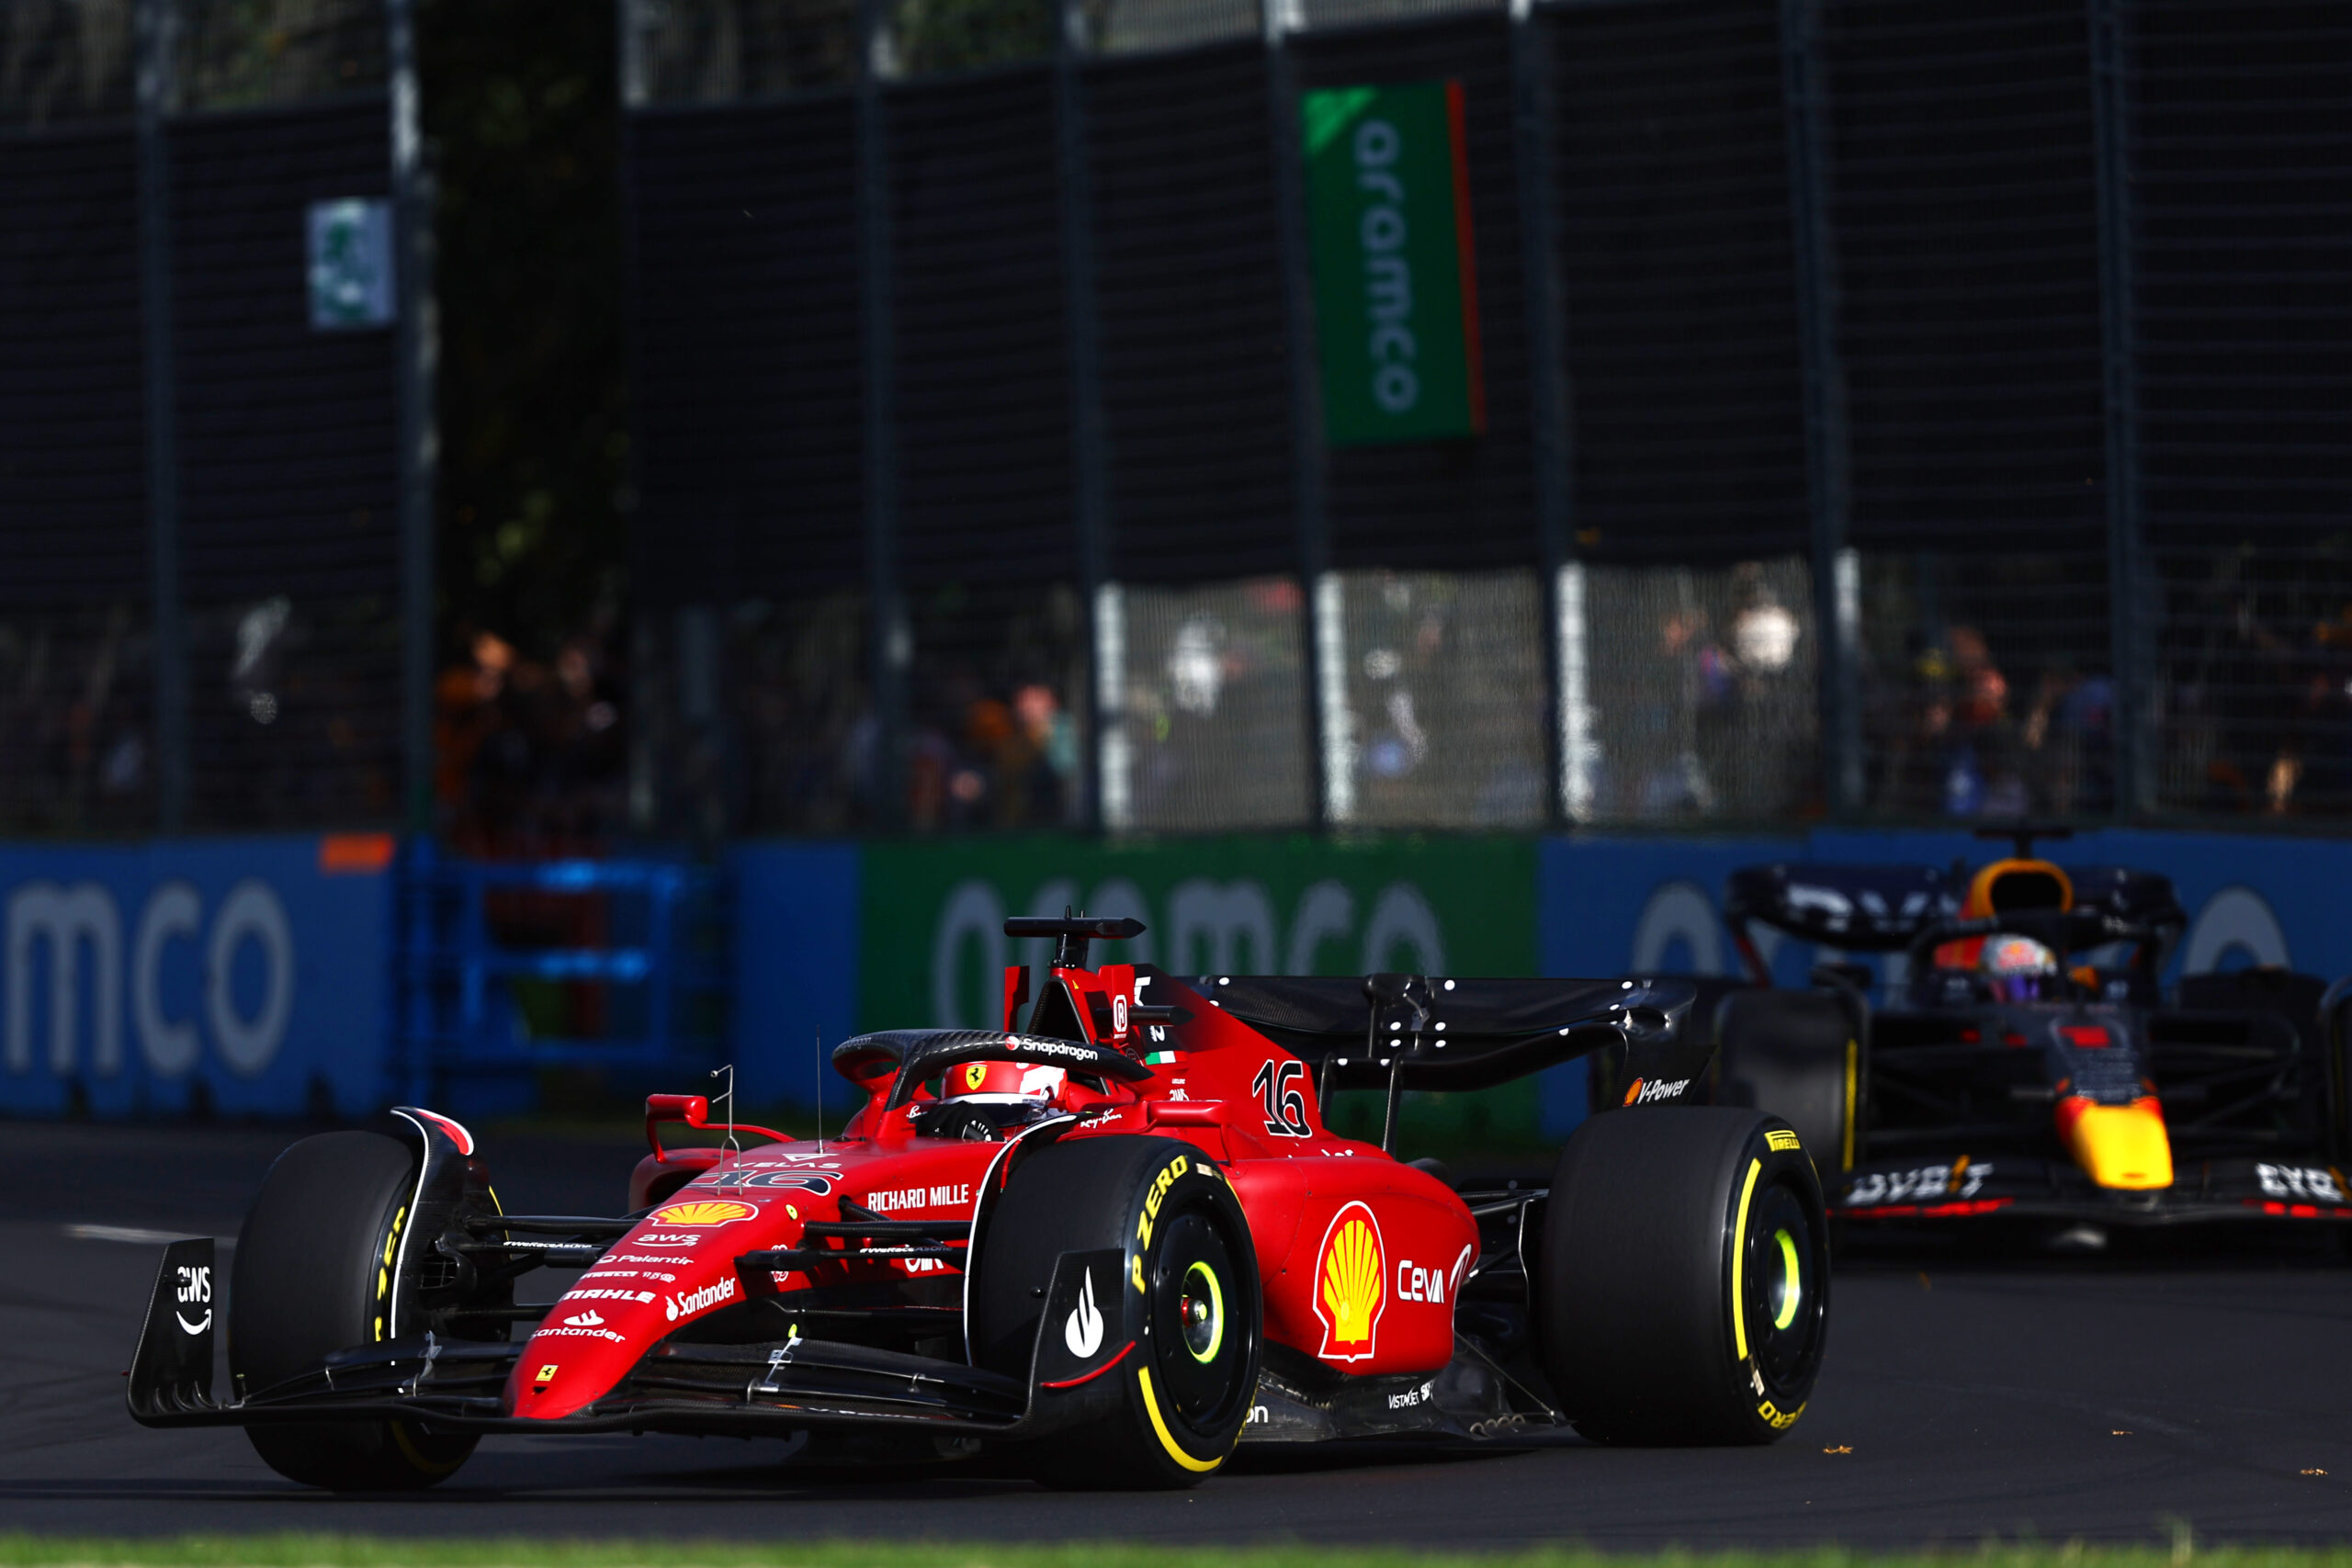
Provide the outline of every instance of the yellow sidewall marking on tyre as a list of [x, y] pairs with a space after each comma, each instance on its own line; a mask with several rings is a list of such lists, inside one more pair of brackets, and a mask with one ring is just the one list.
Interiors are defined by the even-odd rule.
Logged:
[[1193, 1458], [1176, 1441], [1159, 1409], [1148, 1368], [1138, 1367], [1139, 1385], [1148, 1414], [1153, 1427], [1168, 1454], [1184, 1469], [1198, 1473], [1205, 1473], [1219, 1468], [1224, 1461], [1224, 1455], [1205, 1461]]
[[1859, 1047], [1857, 1040], [1849, 1039], [1847, 1045], [1845, 1073], [1845, 1113], [1842, 1138], [1841, 1170], [1851, 1171], [1854, 1162], [1855, 1122], [1857, 1111]]
[[1188, 1344], [1187, 1348], [1196, 1361], [1206, 1363], [1214, 1360], [1222, 1344], [1223, 1329], [1222, 1296], [1221, 1288], [1215, 1270], [1204, 1262], [1195, 1261], [1187, 1270], [1185, 1281], [1188, 1286], [1194, 1273], [1201, 1275], [1206, 1281], [1214, 1332], [1206, 1351], [1191, 1351]]
[[435, 1460], [425, 1455], [417, 1446], [406, 1423], [397, 1420], [386, 1423], [399, 1450], [421, 1473], [438, 1476], [453, 1472], [469, 1456], [464, 1453], [451, 1460]]
[[1745, 1179], [1736, 1213], [1731, 1288], [1736, 1359], [1745, 1361], [1748, 1354], [1744, 1309], [1744, 1274], [1745, 1230], [1754, 1188], [1760, 1171], [1760, 1159], [1752, 1159]]
[[1801, 1302], [1800, 1286], [1801, 1274], [1799, 1258], [1793, 1240], [1786, 1230], [1776, 1230], [1774, 1234], [1780, 1248], [1784, 1270], [1784, 1285], [1782, 1303], [1772, 1323], [1775, 1329], [1785, 1330], [1793, 1322]]

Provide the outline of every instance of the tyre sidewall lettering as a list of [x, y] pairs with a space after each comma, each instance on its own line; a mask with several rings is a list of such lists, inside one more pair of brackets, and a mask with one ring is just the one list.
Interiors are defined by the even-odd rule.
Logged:
[[[1128, 1289], [1120, 1292], [1125, 1305], [1125, 1333], [1138, 1347], [1132, 1372], [1122, 1377], [1146, 1423], [1165, 1448], [1171, 1461], [1191, 1473], [1204, 1474], [1222, 1466], [1239, 1433], [1221, 1441], [1196, 1432], [1159, 1393], [1153, 1372], [1157, 1353], [1150, 1320], [1155, 1242], [1164, 1235], [1168, 1221], [1196, 1206], [1217, 1217], [1224, 1230], [1233, 1231], [1238, 1204], [1221, 1170], [1200, 1152], [1188, 1150], [1165, 1159], [1141, 1185], [1133, 1201], [1134, 1218], [1126, 1232]], [[1227, 1302], [1228, 1319], [1236, 1331], [1254, 1335], [1258, 1299], [1254, 1263], [1244, 1269], [1237, 1258], [1237, 1272], [1246, 1274]], [[1248, 1245], [1246, 1224], [1227, 1241]], [[1246, 1344], [1228, 1353], [1249, 1356]]]
[[[1742, 1393], [1758, 1423], [1776, 1434], [1795, 1425], [1809, 1403], [1811, 1375], [1804, 1376], [1803, 1388], [1786, 1388], [1765, 1369], [1758, 1341], [1748, 1332], [1747, 1291], [1743, 1264], [1756, 1210], [1771, 1189], [1787, 1179], [1815, 1188], [1815, 1215], [1819, 1216], [1817, 1181], [1809, 1155], [1777, 1124], [1752, 1138], [1733, 1168], [1726, 1236], [1731, 1247], [1725, 1276], [1734, 1343], [1730, 1348]], [[1806, 1312], [1815, 1317], [1818, 1336], [1827, 1283], [1825, 1234], [1816, 1229], [1806, 1262], [1806, 1292], [1816, 1299], [1806, 1305]], [[1820, 1347], [1816, 1339], [1813, 1370], [1817, 1371]]]

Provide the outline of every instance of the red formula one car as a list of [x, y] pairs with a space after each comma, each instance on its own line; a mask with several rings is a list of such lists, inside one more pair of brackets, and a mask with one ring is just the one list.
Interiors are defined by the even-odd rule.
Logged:
[[[1819, 1365], [1826, 1324], [1826, 1226], [1815, 1168], [1786, 1123], [1758, 1111], [1660, 1101], [1591, 1120], [1564, 1147], [1552, 1186], [1458, 1191], [1436, 1173], [1325, 1131], [1317, 1107], [1346, 1088], [1400, 1091], [1477, 1088], [1602, 1048], [1661, 1082], [1702, 1082], [1708, 1055], [1678, 1029], [1692, 992], [1681, 982], [1216, 977], [1188, 985], [1143, 965], [1086, 966], [1090, 941], [1140, 935], [1136, 920], [1009, 920], [1009, 935], [1057, 937], [1058, 953], [1028, 1013], [1029, 971], [1007, 971], [1002, 1030], [892, 1031], [846, 1041], [832, 1059], [868, 1098], [838, 1138], [664, 1147], [661, 1125], [710, 1126], [702, 1097], [655, 1096], [626, 1213], [614, 1219], [503, 1213], [473, 1136], [433, 1111], [397, 1111], [398, 1136], [356, 1130], [303, 1139], [276, 1162], [241, 1233], [226, 1312], [232, 1398], [212, 1395], [212, 1242], [169, 1247], [130, 1379], [131, 1414], [149, 1426], [241, 1425], [280, 1474], [338, 1490], [425, 1486], [458, 1468], [484, 1433], [682, 1432], [791, 1435], [940, 1458], [1000, 1447], [1049, 1484], [1183, 1486], [1218, 1469], [1240, 1441], [1294, 1442], [1408, 1433], [1496, 1440], [1561, 1424], [1613, 1442], [1770, 1442], [1801, 1415]], [[516, 1279], [550, 1265], [586, 1269], [559, 1301], [518, 1305]]]

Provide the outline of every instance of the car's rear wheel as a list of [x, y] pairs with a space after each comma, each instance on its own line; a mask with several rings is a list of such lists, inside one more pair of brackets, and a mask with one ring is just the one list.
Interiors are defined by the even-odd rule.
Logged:
[[[228, 1361], [238, 1390], [251, 1393], [313, 1369], [333, 1351], [382, 1340], [392, 1332], [393, 1269], [415, 1182], [415, 1155], [399, 1141], [377, 1133], [352, 1130], [309, 1137], [290, 1146], [273, 1165], [242, 1229], [234, 1262], [228, 1323]], [[478, 1438], [402, 1421], [251, 1426], [245, 1429], [260, 1457], [277, 1472], [299, 1483], [340, 1491], [413, 1490], [431, 1485], [451, 1473], [470, 1455]]]
[[1866, 1064], [1855, 1019], [1840, 997], [1818, 992], [1757, 990], [1725, 996], [1716, 1018], [1720, 1057], [1718, 1103], [1757, 1109], [1781, 1118], [1798, 1134], [1813, 1157], [1824, 1190], [1837, 1190], [1854, 1161], [1866, 1083]]
[[1133, 1346], [1106, 1371], [1085, 1421], [1049, 1435], [1031, 1450], [1031, 1469], [1046, 1484], [1071, 1488], [1142, 1489], [1190, 1486], [1222, 1466], [1236, 1444], [1257, 1385], [1262, 1314], [1257, 1265], [1246, 1219], [1227, 1182], [1199, 1149], [1171, 1139], [1109, 1136], [1054, 1144], [1026, 1156], [989, 1220], [971, 1288], [975, 1350], [984, 1366], [1026, 1379], [1047, 1290], [1062, 1253], [1119, 1251], [1118, 1284], [1102, 1303], [1105, 1346]]
[[1818, 1176], [1797, 1138], [1781, 1119], [1731, 1107], [1666, 1107], [1599, 1115], [1577, 1130], [1562, 1152], [1547, 1202], [1538, 1264], [1537, 1318], [1544, 1367], [1577, 1431], [1609, 1443], [1638, 1445], [1754, 1444], [1774, 1441], [1802, 1415], [1819, 1369], [1826, 1329], [1829, 1253]]

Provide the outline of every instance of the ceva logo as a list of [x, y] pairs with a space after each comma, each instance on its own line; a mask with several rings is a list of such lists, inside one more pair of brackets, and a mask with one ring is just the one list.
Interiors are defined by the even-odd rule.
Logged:
[[[278, 895], [263, 880], [238, 882], [212, 913], [208, 930], [202, 898], [194, 886], [175, 880], [153, 888], [141, 911], [132, 934], [127, 989], [141, 1058], [150, 1071], [170, 1078], [194, 1067], [206, 1035], [222, 1065], [239, 1077], [255, 1077], [271, 1066], [284, 1041], [295, 995], [296, 954], [290, 922]], [[46, 955], [47, 1066], [60, 1078], [76, 1072], [82, 998], [90, 1004], [91, 1071], [100, 1077], [119, 1076], [124, 1068], [123, 1004], [126, 991], [122, 921], [113, 892], [100, 883], [85, 880], [64, 886], [44, 880], [21, 883], [7, 894], [5, 908], [5, 1062], [9, 1074], [29, 1073], [36, 1055], [34, 1024], [39, 958]], [[174, 1016], [166, 1009], [161, 977], [165, 956], [174, 944], [202, 942], [201, 1036], [198, 1015]], [[247, 943], [259, 952], [263, 979], [258, 1006], [243, 1011], [232, 982], [234, 965]]]

